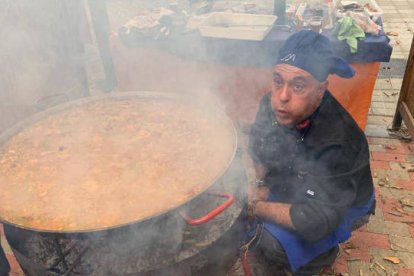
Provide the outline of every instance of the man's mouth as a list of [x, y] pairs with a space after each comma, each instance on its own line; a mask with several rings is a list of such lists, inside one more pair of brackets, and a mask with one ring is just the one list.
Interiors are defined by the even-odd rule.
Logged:
[[289, 114], [289, 112], [285, 110], [277, 109], [276, 111], [276, 115], [279, 117], [287, 117]]

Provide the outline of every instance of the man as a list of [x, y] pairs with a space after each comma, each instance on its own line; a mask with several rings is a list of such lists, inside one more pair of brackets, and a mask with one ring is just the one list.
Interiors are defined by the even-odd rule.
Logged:
[[257, 240], [257, 247], [271, 264], [283, 267], [296, 275], [315, 275], [324, 267], [332, 265], [338, 253], [338, 244], [347, 240], [356, 223], [367, 222], [370, 211], [374, 209], [374, 191], [369, 162], [369, 148], [364, 134], [350, 115], [335, 99], [327, 89], [328, 83], [327, 78], [329, 74], [336, 74], [347, 79], [354, 75], [354, 71], [342, 58], [334, 56], [328, 39], [322, 35], [311, 31], [300, 31], [289, 38], [279, 52], [279, 58], [273, 72], [272, 92], [262, 98], [255, 122], [252, 126], [249, 141], [249, 148], [256, 170], [256, 187], [250, 194], [249, 206], [251, 213], [263, 228]]

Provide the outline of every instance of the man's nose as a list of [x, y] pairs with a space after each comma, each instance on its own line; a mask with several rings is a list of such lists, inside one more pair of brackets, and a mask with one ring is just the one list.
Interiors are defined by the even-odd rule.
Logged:
[[290, 92], [288, 88], [288, 84], [286, 84], [280, 89], [279, 93], [279, 97], [281, 102], [288, 102], [290, 100], [291, 96]]

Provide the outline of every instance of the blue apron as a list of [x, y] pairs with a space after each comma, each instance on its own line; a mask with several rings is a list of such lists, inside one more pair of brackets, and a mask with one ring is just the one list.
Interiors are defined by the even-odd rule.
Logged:
[[[323, 239], [315, 243], [311, 244], [309, 243], [300, 236], [277, 225], [269, 223], [264, 223], [264, 227], [280, 242], [286, 253], [292, 272], [296, 271], [301, 267], [308, 263], [316, 257], [325, 252], [326, 252], [338, 244], [344, 242], [350, 238], [351, 234], [351, 228], [354, 222], [368, 213], [374, 202], [374, 193], [367, 204], [363, 206], [349, 209], [346, 214], [343, 221], [335, 231]], [[270, 195], [269, 199], [271, 202], [274, 197]]]

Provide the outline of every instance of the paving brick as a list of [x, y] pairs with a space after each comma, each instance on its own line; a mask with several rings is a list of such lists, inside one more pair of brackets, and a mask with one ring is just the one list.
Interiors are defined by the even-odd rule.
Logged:
[[372, 233], [369, 232], [355, 231], [349, 241], [361, 251], [365, 251], [369, 248], [371, 247], [375, 247], [385, 249], [389, 249], [390, 247], [390, 243], [388, 235], [384, 234]]
[[391, 247], [393, 250], [400, 251], [409, 252], [414, 253], [414, 239], [411, 238], [411, 236], [407, 237], [404, 237], [397, 235], [390, 234], [389, 236], [391, 243]]
[[[396, 18], [386, 17], [388, 18], [383, 18], [384, 22], [391, 23], [398, 23], [403, 24], [408, 22], [404, 19], [400, 17]], [[396, 0], [392, 0], [394, 1]]]
[[384, 152], [372, 152], [372, 156], [373, 160], [380, 161], [387, 161], [404, 162], [406, 161], [405, 155], [401, 154], [397, 154]]
[[397, 257], [399, 257], [406, 268], [414, 269], [414, 253], [405, 252], [397, 251], [396, 253]]
[[[398, 78], [399, 79], [393, 78], [390, 79], [391, 85], [392, 87], [398, 91], [400, 90], [402, 83], [402, 79]], [[402, 40], [406, 37], [401, 35], [397, 37], [400, 38], [398, 39]]]
[[411, 143], [402, 143], [402, 145], [408, 149], [408, 153], [409, 152], [413, 154], [414, 154], [414, 142], [409, 142]]
[[351, 261], [353, 262], [348, 262], [349, 272], [350, 275], [370, 275], [371, 271], [370, 270], [370, 264], [362, 261]]
[[344, 260], [347, 264], [349, 268], [350, 263], [351, 263], [356, 260], [367, 263], [369, 263], [371, 259], [371, 255], [367, 247], [362, 249], [350, 249], [346, 251], [349, 253], [344, 253]]
[[[381, 97], [381, 101], [383, 101], [385, 103], [393, 103], [395, 104], [398, 100], [398, 92], [394, 91], [396, 90], [391, 90], [387, 91], [385, 90], [384, 89], [383, 94]], [[384, 125], [385, 124], [381, 125], [385, 128], [390, 125], [391, 125], [391, 122], [388, 122], [388, 123]]]
[[402, 143], [398, 145], [392, 144], [386, 144], [382, 145], [385, 149], [385, 151], [389, 153], [404, 154], [408, 154], [412, 153], [411, 150], [407, 147], [409, 146]]
[[386, 152], [386, 150], [383, 145], [378, 145], [372, 144], [374, 145], [369, 145], [369, 150], [372, 152], [376, 151], [377, 152]]
[[388, 19], [394, 19], [396, 17], [401, 17], [401, 14], [398, 12], [393, 12], [391, 13], [384, 13], [382, 17]]
[[378, 161], [372, 160], [371, 162], [370, 160], [371, 169], [382, 169], [387, 170], [391, 169], [390, 164], [390, 162], [386, 161]]
[[392, 89], [391, 82], [387, 79], [377, 79], [375, 85], [375, 89]]
[[406, 223], [408, 226], [408, 222], [414, 222], [414, 209], [410, 207], [403, 206], [399, 201], [397, 198], [387, 198], [386, 204], [384, 204], [382, 208], [383, 212], [384, 220], [388, 221], [401, 222]]
[[392, 57], [392, 58], [397, 59], [402, 59], [406, 60], [408, 59], [408, 55], [404, 52], [399, 52], [395, 51], [395, 53], [393, 50]]
[[[393, 271], [394, 273], [398, 267], [404, 267], [404, 265], [402, 264], [394, 264], [383, 259], [385, 257], [398, 257], [396, 252], [392, 250], [387, 250], [375, 248], [370, 248], [370, 252], [372, 256], [372, 264], [378, 263], [379, 264], [386, 269], [388, 273], [387, 275], [393, 275]], [[380, 269], [376, 269], [376, 271], [380, 271], [384, 272]], [[378, 268], [378, 266], [375, 267]]]
[[379, 207], [379, 203], [377, 201], [377, 207], [375, 210], [375, 215], [372, 215], [370, 218], [370, 220], [384, 220], [383, 211], [383, 209], [382, 208], [378, 208]]
[[400, 187], [404, 189], [404, 190], [408, 190], [409, 191], [414, 192], [414, 180], [396, 180], [395, 185], [398, 187]]
[[414, 165], [414, 155], [406, 155], [406, 161], [410, 163], [413, 163]]
[[411, 164], [406, 162], [388, 162], [389, 166], [391, 170], [397, 170], [404, 171], [408, 172], [408, 169], [411, 168]]
[[390, 111], [392, 111], [385, 108], [383, 108], [371, 107], [371, 112], [374, 114], [381, 115], [379, 114], [385, 115], [391, 115], [392, 113], [390, 114]]
[[[396, 102], [383, 102], [386, 109], [391, 109], [395, 114]], [[394, 91], [395, 89], [399, 90], [401, 86], [401, 85], [399, 86], [393, 85]]]
[[389, 136], [388, 132], [384, 126], [383, 125], [367, 124], [364, 131], [365, 135], [373, 136], [378, 137], [387, 137]]
[[335, 272], [338, 273], [347, 273], [349, 269], [348, 267], [348, 263], [344, 257], [340, 256], [335, 262], [333, 266]]
[[385, 108], [385, 105], [383, 101], [379, 101], [377, 102], [372, 102], [371, 104], [371, 108], [377, 109], [380, 108]]
[[368, 141], [370, 145], [385, 145], [387, 144], [399, 146], [401, 143], [398, 139], [386, 138], [371, 137], [367, 137]]
[[412, 238], [414, 238], [414, 224], [408, 224], [409, 228], [409, 231]]
[[392, 170], [376, 169], [375, 172], [376, 173], [372, 176], [375, 178], [382, 179], [386, 179], [386, 178], [391, 181], [392, 180], [409, 180], [411, 179], [410, 176], [407, 171], [403, 170]]
[[[414, 213], [410, 211], [412, 210], [407, 210], [400, 205], [399, 199], [404, 197], [397, 196], [395, 197], [391, 197], [385, 193], [384, 192], [383, 190], [382, 194], [381, 198], [382, 198], [384, 202], [381, 207], [383, 211], [384, 220], [398, 222], [403, 222], [409, 220], [411, 220], [410, 217], [413, 213], [414, 216]], [[406, 214], [408, 215], [404, 215], [398, 216], [392, 215], [389, 213], [398, 213], [398, 211], [396, 212], [395, 208], [405, 209], [403, 210], [409, 213]], [[387, 192], [389, 190], [383, 189]]]
[[393, 116], [395, 113], [395, 107], [391, 108], [386, 107], [384, 111], [385, 112], [384, 115]]
[[397, 266], [396, 270], [398, 274], [398, 276], [413, 276], [414, 274], [414, 269], [410, 269], [398, 267]]
[[376, 205], [377, 209], [380, 208], [382, 209], [383, 207], [383, 203], [385, 199], [384, 195], [382, 195], [382, 192], [380, 188], [374, 186], [375, 191]]
[[409, 226], [405, 223], [373, 219], [374, 220], [370, 220], [367, 226], [367, 230], [373, 233], [388, 234], [392, 234], [400, 236], [409, 237], [410, 237], [410, 233], [408, 227]]
[[[371, 98], [371, 102], [373, 103], [374, 102], [378, 102], [383, 101], [383, 99], [381, 95], [379, 95], [373, 94]], [[369, 123], [369, 120], [368, 121]]]
[[[400, 189], [395, 189], [384, 187], [380, 187], [380, 192], [382, 196], [383, 199], [384, 197], [387, 201], [393, 201], [395, 202], [394, 206], [395, 205], [401, 206], [400, 205], [398, 202], [399, 199], [401, 199], [405, 198], [413, 202], [414, 202], [414, 192], [409, 191]], [[387, 204], [388, 206], [388, 202], [387, 202], [386, 206], [384, 203], [384, 207], [386, 207]]]
[[404, 14], [408, 14], [413, 15], [414, 13], [414, 9], [399, 9], [399, 11], [397, 12]]

